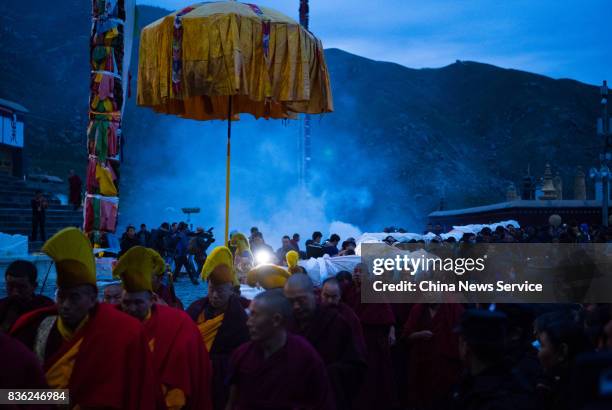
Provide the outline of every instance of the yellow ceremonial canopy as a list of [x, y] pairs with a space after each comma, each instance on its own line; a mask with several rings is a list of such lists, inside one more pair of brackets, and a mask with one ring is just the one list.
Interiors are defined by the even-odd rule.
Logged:
[[238, 120], [240, 113], [248, 113], [258, 118], [295, 118], [297, 113], [317, 114], [331, 112], [333, 108], [329, 75], [325, 61], [322, 43], [310, 32], [292, 19], [270, 8], [234, 1], [198, 3], [170, 14], [145, 27], [141, 33], [138, 74], [138, 104], [152, 108], [156, 112], [175, 115], [185, 118], [200, 120], [228, 119], [226, 190], [225, 245], [228, 241], [229, 207], [229, 179], [231, 120]]
[[147, 26], [142, 30], [140, 43], [138, 81], [138, 105], [151, 107], [158, 112], [199, 120], [228, 119], [229, 101], [231, 97], [233, 118], [237, 119], [239, 113], [249, 113], [258, 118], [291, 118], [297, 113], [317, 114], [331, 112], [333, 108], [328, 71], [325, 63], [322, 44], [315, 36], [292, 19], [270, 8], [233, 1], [195, 4], [166, 16]]

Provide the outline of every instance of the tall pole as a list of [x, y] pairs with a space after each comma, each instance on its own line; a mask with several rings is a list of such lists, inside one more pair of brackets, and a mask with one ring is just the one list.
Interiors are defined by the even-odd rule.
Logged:
[[231, 147], [230, 143], [231, 137], [231, 129], [232, 107], [232, 98], [231, 94], [228, 98], [228, 117], [227, 140], [226, 170], [226, 186], [225, 209], [225, 219], [224, 238], [224, 242], [225, 246], [228, 246], [229, 236], [229, 218], [230, 196], [230, 161]]
[[[311, 144], [311, 120], [309, 114], [304, 114], [304, 123], [302, 139], [301, 149], [300, 178], [300, 182], [303, 187], [307, 187], [310, 177], [310, 165], [312, 149]], [[309, 0], [300, 0], [299, 14], [300, 16], [300, 23], [307, 31], [309, 27]]]
[[[601, 102], [602, 106], [602, 131], [605, 142], [604, 147], [604, 151], [602, 159], [602, 169], [608, 169], [608, 164], [610, 157], [610, 132], [608, 110], [608, 92], [607, 81], [604, 80], [601, 89], [601, 94], [602, 98]], [[602, 225], [608, 228], [609, 189], [609, 185], [610, 177], [609, 172], [606, 172], [602, 179], [602, 192], [603, 196], [602, 201]]]

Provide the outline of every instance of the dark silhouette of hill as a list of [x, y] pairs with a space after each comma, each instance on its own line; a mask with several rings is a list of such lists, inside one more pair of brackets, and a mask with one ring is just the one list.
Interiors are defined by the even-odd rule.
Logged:
[[[374, 61], [336, 49], [327, 49], [326, 55], [332, 79], [335, 112], [313, 122], [314, 148], [314, 167], [325, 170], [327, 181], [315, 179], [313, 189], [330, 182], [372, 186], [373, 199], [369, 206], [372, 213], [388, 219], [419, 218], [436, 207], [442, 196], [451, 208], [503, 200], [509, 182], [518, 182], [529, 164], [533, 173], [540, 175], [547, 160], [565, 178], [565, 192], [571, 193], [571, 178], [577, 165], [592, 166], [601, 143], [595, 135], [595, 120], [598, 115], [599, 99], [597, 87], [566, 79], [556, 80], [541, 75], [469, 61], [458, 61], [445, 67], [433, 69], [413, 69], [392, 63]], [[82, 172], [85, 166], [88, 66], [88, 45], [90, 25], [90, 3], [77, 0], [60, 0], [52, 4], [41, 0], [18, 1], [8, 0], [0, 3], [0, 97], [19, 102], [28, 108], [26, 135], [30, 167], [63, 176], [72, 167]], [[132, 96], [127, 105], [124, 128], [129, 145], [161, 138], [165, 129], [181, 119], [159, 115], [135, 106], [137, 60], [135, 55], [132, 65]], [[169, 12], [161, 8], [138, 6], [138, 26], [142, 27]], [[358, 152], [359, 156], [342, 156], [342, 152]], [[352, 205], [347, 203], [346, 212], [350, 214]], [[325, 152], [336, 152], [335, 156], [325, 156]], [[368, 219], [370, 213], [357, 218]]]

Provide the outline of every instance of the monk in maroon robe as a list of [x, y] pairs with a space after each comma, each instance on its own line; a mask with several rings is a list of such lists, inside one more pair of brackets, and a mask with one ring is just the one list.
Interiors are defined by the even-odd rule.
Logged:
[[187, 314], [180, 310], [154, 303], [152, 277], [165, 269], [165, 261], [154, 249], [137, 246], [131, 248], [121, 257], [113, 268], [113, 277], [120, 278], [124, 290], [119, 308], [123, 312], [141, 321], [151, 353], [154, 369], [159, 382], [166, 407], [171, 410], [186, 409], [212, 410], [211, 390], [211, 366], [208, 353], [203, 343], [198, 329]]
[[421, 409], [446, 409], [451, 388], [458, 380], [462, 368], [459, 354], [458, 337], [454, 330], [458, 325], [464, 309], [460, 304], [415, 304], [411, 310], [407, 321], [404, 327], [402, 337], [409, 345], [407, 400], [414, 407]]
[[231, 385], [230, 399], [227, 408], [236, 410], [251, 409], [307, 409], [326, 410], [335, 408], [333, 395], [325, 366], [318, 354], [306, 340], [299, 336], [288, 333], [286, 328], [291, 316], [291, 306], [280, 289], [272, 289], [259, 294], [255, 297], [250, 306], [251, 313], [248, 322], [251, 341], [240, 346], [232, 355], [228, 381]]
[[8, 332], [18, 318], [26, 313], [42, 307], [53, 305], [52, 300], [42, 295], [36, 295], [35, 291], [37, 287], [37, 270], [34, 264], [28, 261], [22, 260], [16, 260], [9, 265], [5, 272], [5, 280], [7, 292], [7, 297], [0, 299], [0, 330]]
[[74, 170], [70, 170], [69, 179], [68, 177], [69, 187], [69, 203], [74, 206], [75, 210], [79, 208], [81, 204], [82, 181], [80, 177], [75, 174]]
[[365, 356], [367, 355], [367, 351], [361, 323], [354, 310], [341, 300], [341, 291], [339, 283], [336, 279], [332, 277], [324, 281], [320, 290], [319, 295], [321, 305], [333, 309], [337, 309], [341, 316], [345, 319], [352, 329], [354, 338], [361, 353]]
[[350, 326], [337, 310], [328, 308], [316, 303], [312, 282], [308, 276], [303, 274], [296, 274], [289, 277], [284, 288], [285, 295], [289, 300], [293, 307], [294, 324], [290, 327], [291, 331], [305, 337], [318, 352], [326, 365], [336, 398], [336, 406], [340, 409], [350, 409], [363, 379], [366, 368], [365, 358], [360, 349]]
[[239, 297], [234, 294], [232, 282], [223, 283], [210, 279], [208, 296], [197, 300], [190, 305], [186, 312], [196, 324], [207, 347], [213, 370], [212, 379], [213, 410], [224, 410], [229, 394], [229, 389], [226, 382], [230, 356], [237, 347], [249, 340], [248, 330], [246, 324], [247, 316], [241, 304]]
[[343, 283], [342, 288], [346, 294], [344, 298], [354, 311], [360, 322], [366, 347], [366, 357], [368, 369], [362, 386], [355, 402], [355, 409], [390, 409], [394, 406], [396, 397], [393, 370], [391, 358], [391, 346], [395, 341], [395, 319], [390, 303], [361, 303], [361, 275], [366, 273], [361, 271], [365, 268], [365, 264], [358, 264], [355, 268], [351, 279], [344, 274], [340, 274], [340, 279]]
[[160, 273], [152, 274], [152, 279], [153, 291], [155, 295], [156, 303], [162, 304], [182, 310], [184, 309], [182, 302], [176, 295], [172, 279], [164, 269]]
[[[396, 392], [397, 400], [401, 403], [401, 396], [399, 393], [405, 390], [407, 383], [407, 374], [408, 368], [405, 363], [408, 363], [408, 347], [406, 343], [401, 343], [397, 342], [391, 346], [391, 360], [393, 372], [394, 386]], [[409, 303], [390, 303], [395, 319], [396, 338], [398, 342], [401, 337], [402, 331], [407, 320], [413, 304]]]
[[[44, 361], [43, 368], [50, 388], [70, 388], [71, 403], [79, 404], [83, 408], [156, 408], [158, 397], [151, 359], [143, 330], [138, 322], [107, 304], [97, 304], [93, 293], [92, 298], [94, 305], [84, 323], [66, 340], [57, 326], [58, 309], [54, 306], [37, 310], [24, 315], [14, 326], [13, 335], [33, 351], [39, 353]], [[38, 339], [41, 332], [47, 333], [46, 328], [49, 319], [56, 321], [48, 332], [46, 343], [39, 349]], [[66, 362], [70, 371], [62, 370], [58, 364]]]
[[95, 263], [90, 242], [86, 235], [75, 227], [61, 230], [45, 243], [42, 250], [54, 260], [57, 276], [56, 305], [26, 313], [14, 325], [10, 333], [27, 346], [41, 362], [47, 383], [52, 389], [70, 389], [70, 408], [156, 409], [159, 404], [160, 390], [154, 374], [151, 355], [142, 326], [138, 321], [119, 311], [112, 305], [97, 302], [97, 293]]
[[[0, 373], [0, 389], [48, 389], [44, 374], [39, 362], [34, 354], [27, 349], [23, 344], [0, 331]], [[55, 408], [55, 406], [37, 405], [3, 405], [3, 408], [12, 409], [28, 409], [43, 410]]]

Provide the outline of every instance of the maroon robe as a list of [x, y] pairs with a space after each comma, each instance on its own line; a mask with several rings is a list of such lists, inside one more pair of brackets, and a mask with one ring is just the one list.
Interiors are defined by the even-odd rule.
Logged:
[[391, 409], [396, 401], [396, 394], [394, 382], [394, 374], [391, 357], [391, 349], [388, 338], [390, 327], [396, 324], [395, 316], [390, 304], [384, 303], [362, 303], [360, 287], [352, 283], [345, 283], [342, 290], [342, 298], [355, 312], [360, 321], [366, 346], [366, 358], [368, 368], [363, 385], [355, 402], [355, 409]]
[[427, 304], [415, 304], [412, 308], [404, 328], [402, 337], [407, 339], [412, 333], [425, 330], [431, 331], [434, 335], [429, 339], [414, 340], [409, 342], [408, 375], [408, 385], [406, 391], [406, 399], [414, 406], [427, 409], [438, 409], [445, 408], [444, 402], [448, 399], [451, 388], [457, 382], [462, 368], [458, 348], [458, 336], [454, 331], [464, 310], [460, 304], [440, 304], [435, 315], [431, 317]]
[[152, 358], [154, 368], [161, 384], [169, 390], [178, 389], [185, 395], [186, 403], [185, 408], [192, 409], [207, 410], [212, 409], [211, 390], [211, 378], [212, 370], [208, 352], [207, 352], [197, 327], [186, 313], [180, 310], [166, 306], [158, 305], [153, 305], [150, 318], [143, 322], [144, 331], [153, 353]]
[[326, 410], [335, 408], [333, 395], [325, 366], [318, 354], [305, 339], [299, 336], [288, 334], [285, 346], [265, 359], [263, 349], [254, 342], [248, 342], [240, 346], [233, 354], [231, 358], [228, 382], [237, 388], [237, 397], [233, 407], [234, 410], [253, 409], [279, 410], [302, 409], [309, 409]]
[[390, 305], [386, 303], [375, 304], [371, 303], [362, 303], [358, 300], [354, 307], [357, 315], [360, 319], [367, 351], [366, 357], [368, 368], [364, 382], [356, 401], [356, 409], [368, 409], [376, 408], [383, 410], [391, 409], [395, 403], [395, 396], [394, 379], [389, 341], [390, 328], [395, 324], [395, 318]]
[[0, 331], [8, 332], [16, 321], [24, 314], [40, 308], [50, 306], [54, 304], [54, 302], [46, 296], [35, 294], [31, 300], [25, 302], [22, 298], [8, 297], [0, 299]]
[[[249, 333], [246, 324], [247, 316], [242, 306], [238, 296], [232, 296], [229, 301], [222, 323], [218, 330], [210, 350], [209, 355], [213, 370], [212, 375], [212, 398], [214, 410], [224, 410], [229, 394], [229, 387], [226, 382], [230, 356], [237, 347], [249, 340]], [[203, 310], [207, 312], [205, 317], [213, 317], [209, 312], [212, 308], [207, 297], [194, 301], [188, 308], [186, 312], [194, 322], [197, 322], [198, 317]]]
[[408, 317], [413, 304], [405, 303], [392, 303], [391, 307], [393, 311], [395, 319], [396, 339], [395, 345], [391, 346], [391, 359], [393, 371], [394, 384], [393, 385], [397, 394], [397, 399], [401, 399], [400, 391], [402, 392], [406, 389], [407, 381], [407, 374], [408, 366], [405, 365], [408, 363], [408, 348], [407, 344], [400, 341], [403, 329]]
[[[48, 388], [42, 368], [36, 356], [23, 344], [0, 331], [0, 389], [46, 389]], [[27, 406], [22, 404], [13, 406], [9, 405], [3, 405], [3, 408], [14, 409], [36, 409], [41, 410], [54, 408], [56, 406], [36, 405]]]
[[[76, 343], [80, 343], [74, 365], [69, 377], [70, 406], [78, 406], [82, 409], [102, 408], [109, 409], [160, 409], [161, 390], [153, 369], [151, 353], [141, 323], [135, 319], [121, 312], [113, 305], [99, 303], [89, 311], [89, 320], [67, 342], [63, 339], [55, 325], [50, 332], [43, 350], [44, 358], [43, 370], [47, 372], [73, 348]], [[46, 317], [58, 315], [57, 307], [53, 306], [36, 310], [25, 315], [13, 326], [11, 334], [34, 352], [36, 338], [41, 323]]]
[[367, 353], [366, 343], [364, 337], [362, 326], [358, 316], [351, 307], [341, 301], [338, 306], [334, 306], [339, 312], [343, 319], [345, 319], [350, 326], [352, 331], [355, 342], [360, 352], [365, 358]]
[[161, 299], [170, 307], [176, 308], [183, 311], [183, 305], [180, 299], [176, 296], [174, 286], [170, 285], [160, 284], [160, 285], [156, 292], [155, 292], [157, 296]]
[[366, 368], [365, 358], [358, 346], [351, 327], [336, 309], [317, 306], [313, 316], [305, 327], [294, 326], [292, 331], [306, 338], [321, 356], [327, 368], [336, 399], [336, 408], [345, 409], [351, 408], [351, 404], [363, 380]]

